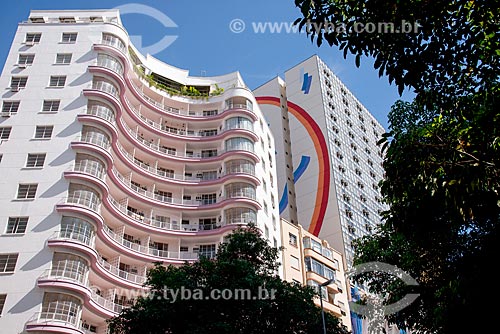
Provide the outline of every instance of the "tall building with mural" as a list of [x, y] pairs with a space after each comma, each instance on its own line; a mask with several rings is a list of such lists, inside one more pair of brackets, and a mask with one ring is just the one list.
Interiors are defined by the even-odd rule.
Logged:
[[284, 79], [278, 77], [253, 90], [258, 102], [275, 136], [279, 191], [280, 195], [279, 208], [282, 217], [292, 223], [302, 225], [312, 234], [328, 241], [332, 247], [345, 254], [347, 266], [351, 266], [353, 258], [352, 240], [371, 233], [380, 221], [379, 212], [385, 208], [381, 201], [378, 183], [383, 178], [382, 153], [376, 143], [385, 130], [375, 118], [347, 88], [324, 62], [315, 55], [286, 71]]
[[143, 56], [133, 46], [116, 10], [93, 10], [89, 11], [32, 11], [28, 20], [19, 24], [0, 79], [2, 111], [0, 121], [0, 168], [2, 172], [0, 202], [0, 333], [106, 333], [106, 319], [115, 315], [131, 303], [132, 291], [140, 291], [148, 268], [155, 262], [175, 265], [197, 260], [200, 255], [212, 257], [225, 236], [237, 227], [255, 222], [272, 246], [280, 246], [278, 199], [274, 139], [254, 97], [237, 72], [215, 77], [191, 77], [188, 71], [176, 68], [149, 56]]

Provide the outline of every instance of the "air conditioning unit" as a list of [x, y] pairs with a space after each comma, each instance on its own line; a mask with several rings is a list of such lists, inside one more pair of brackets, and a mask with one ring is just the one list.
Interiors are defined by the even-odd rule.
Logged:
[[17, 64], [18, 69], [19, 68], [23, 68], [23, 69], [27, 67], [27, 64]]
[[10, 90], [12, 92], [18, 92], [19, 91], [19, 87], [11, 87]]
[[9, 112], [1, 112], [0, 116], [3, 117], [10, 117], [11, 115], [11, 113]]
[[26, 44], [24, 45], [29, 46], [33, 46], [35, 44], [34, 41], [28, 41], [24, 43]]

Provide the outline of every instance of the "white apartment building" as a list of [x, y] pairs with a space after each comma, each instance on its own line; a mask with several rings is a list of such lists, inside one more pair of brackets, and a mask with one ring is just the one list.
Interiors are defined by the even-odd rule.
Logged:
[[319, 57], [315, 55], [286, 71], [284, 80], [278, 77], [253, 90], [275, 137], [281, 216], [289, 222], [302, 225], [312, 234], [328, 241], [331, 246], [345, 255], [347, 267], [351, 267], [353, 257], [352, 240], [371, 233], [380, 221], [379, 212], [385, 208], [381, 201], [378, 183], [383, 178], [382, 155], [376, 143], [385, 130]]
[[174, 265], [197, 260], [200, 255], [212, 257], [225, 236], [237, 227], [251, 222], [256, 223], [272, 246], [280, 246], [278, 198], [274, 139], [254, 97], [237, 72], [215, 77], [191, 77], [189, 72], [166, 64], [148, 55], [141, 55], [133, 46], [116, 10], [88, 10], [82, 11], [32, 11], [27, 21], [19, 24], [0, 79], [2, 111], [0, 119], [0, 184], [0, 333], [105, 333], [105, 321], [130, 304], [130, 291], [142, 289], [147, 269], [156, 261]]

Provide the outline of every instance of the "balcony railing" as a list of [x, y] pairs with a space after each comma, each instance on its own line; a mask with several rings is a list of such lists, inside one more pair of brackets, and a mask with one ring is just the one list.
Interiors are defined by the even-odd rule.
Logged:
[[182, 158], [188, 158], [207, 159], [216, 157], [221, 155], [226, 152], [238, 150], [245, 151], [252, 153], [254, 152], [253, 147], [246, 145], [233, 145], [227, 148], [226, 150], [218, 148], [212, 148], [218, 152], [212, 152], [209, 154], [204, 152], [190, 153], [184, 153], [182, 154], [178, 152], [162, 146], [155, 143], [147, 140], [143, 138], [135, 131], [130, 128], [122, 120], [122, 124], [126, 131], [137, 141], [143, 146], [160, 153], [165, 155], [177, 157]]
[[93, 144], [102, 148], [107, 151], [109, 151], [111, 147], [110, 141], [109, 138], [103, 137], [102, 135], [93, 133], [92, 132], [88, 132], [81, 135], [76, 138], [76, 141], [84, 142], [86, 143]]
[[[146, 86], [146, 87], [150, 86], [142, 79], [143, 75], [140, 71], [134, 67], [134, 69], [138, 75], [140, 79], [143, 86], [141, 87], [136, 84], [133, 79], [129, 75], [128, 79], [134, 91], [144, 99], [156, 107], [168, 113], [179, 115], [195, 117], [209, 117], [204, 111], [182, 110], [175, 108], [169, 106], [152, 98], [145, 93], [144, 92], [142, 87]], [[230, 103], [226, 104], [222, 110], [217, 110], [217, 112], [212, 114], [213, 116], [217, 115], [224, 111], [232, 109], [241, 109], [246, 110], [253, 113], [253, 108], [245, 104]]]
[[131, 180], [119, 173], [117, 169], [113, 167], [112, 170], [113, 174], [127, 187], [136, 193], [141, 195], [141, 196], [165, 203], [178, 205], [191, 206], [199, 206], [212, 205], [220, 202], [226, 199], [235, 198], [248, 198], [254, 200], [256, 199], [255, 190], [236, 189], [229, 192], [226, 197], [222, 196], [217, 198], [203, 198], [192, 200], [176, 198], [148, 190], [131, 183]]
[[78, 162], [72, 167], [70, 167], [72, 171], [80, 172], [88, 174], [94, 176], [99, 179], [103, 181], [105, 180], [106, 175], [104, 166], [97, 162], [92, 160], [82, 160]]
[[143, 224], [150, 225], [158, 228], [176, 231], [180, 231], [180, 224], [172, 222], [166, 222], [162, 221], [149, 217], [145, 217], [145, 216], [132, 211], [128, 210], [126, 205], [121, 204], [116, 200], [110, 196], [108, 198], [109, 201], [117, 210], [130, 217], [134, 220]]
[[96, 212], [99, 212], [100, 206], [101, 203], [99, 202], [95, 199], [85, 197], [77, 196], [69, 196], [63, 201], [67, 204], [75, 204], [83, 206], [88, 208]]
[[179, 224], [177, 220], [169, 221], [164, 221], [153, 218], [153, 214], [149, 217], [136, 211], [132, 211], [127, 208], [127, 205], [121, 204], [109, 195], [108, 200], [114, 208], [135, 221], [141, 224], [147, 225], [162, 229], [173, 231], [204, 231], [217, 229], [227, 225], [236, 224], [247, 224], [253, 220], [254, 224], [256, 219], [252, 220], [242, 214], [240, 217], [232, 216], [221, 223], [215, 224]]
[[181, 136], [203, 138], [216, 136], [228, 131], [236, 129], [242, 129], [254, 132], [253, 124], [250, 122], [241, 122], [237, 124], [231, 124], [231, 126], [225, 128], [220, 131], [211, 129], [203, 130], [196, 130], [182, 129], [165, 126], [159, 123], [147, 118], [143, 115], [140, 112], [126, 97], [125, 99], [126, 103], [129, 109], [131, 110], [147, 124], [153, 128], [165, 133], [177, 135]]
[[125, 239], [120, 235], [117, 234], [104, 224], [103, 230], [109, 237], [126, 248], [143, 254], [162, 258], [178, 260], [198, 260], [198, 253], [182, 252], [177, 252], [161, 250], [138, 244]]
[[114, 302], [99, 295], [94, 291], [92, 291], [92, 293], [91, 297], [93, 301], [104, 308], [113, 312], [117, 314], [121, 312], [125, 306], [114, 303]]
[[[88, 277], [87, 273], [82, 273], [66, 269], [51, 268], [53, 269], [48, 269], [43, 272], [39, 279], [59, 279], [63, 278], [63, 279], [72, 281], [80, 283], [82, 285], [87, 286], [88, 281], [87, 278]], [[87, 270], [88, 273], [88, 267]]]
[[115, 124], [115, 117], [114, 112], [110, 109], [104, 106], [100, 105], [91, 105], [90, 108], [86, 108], [85, 114], [99, 117], [100, 118], [104, 119], [113, 124]]
[[112, 36], [107, 36], [101, 40], [101, 44], [108, 45], [113, 47], [121, 51], [122, 53], [127, 54], [127, 50], [125, 46], [122, 41], [115, 37], [114, 39]]
[[49, 239], [50, 240], [74, 240], [84, 244], [89, 247], [93, 248], [95, 244], [95, 236], [92, 234], [88, 233], [84, 233], [76, 231], [67, 230], [63, 230], [61, 231], [57, 231], [53, 233]]
[[247, 189], [243, 188], [241, 189], [233, 189], [230, 191], [226, 191], [226, 198], [248, 198], [254, 200], [256, 200], [256, 194], [255, 189]]
[[196, 175], [202, 175], [200, 176], [187, 176], [184, 174], [178, 174], [169, 172], [152, 166], [143, 162], [139, 161], [130, 153], [117, 141], [117, 146], [120, 151], [129, 161], [143, 170], [153, 174], [169, 180], [188, 181], [198, 182], [215, 180], [227, 175], [240, 174], [246, 174], [250, 175], [255, 176], [255, 166], [246, 164], [236, 165], [231, 165], [229, 169], [218, 175], [214, 177], [207, 177], [202, 173], [205, 171], [198, 171], [190, 173]]
[[119, 99], [119, 92], [117, 88], [112, 84], [108, 82], [102, 81], [94, 81], [92, 84], [92, 89], [97, 90], [108, 93], [118, 99]]
[[27, 325], [45, 324], [52, 322], [58, 323], [58, 326], [69, 327], [76, 329], [78, 329], [79, 318], [75, 315], [67, 313], [61, 312], [37, 312], [28, 320]]
[[107, 262], [101, 257], [99, 257], [97, 263], [106, 271], [112, 274], [130, 282], [143, 285], [142, 284], [146, 281], [146, 276], [142, 276], [132, 273], [119, 269], [119, 267], [114, 266]]
[[107, 68], [118, 74], [122, 75], [124, 72], [123, 66], [116, 60], [108, 58], [98, 57], [96, 64], [98, 66]]
[[[150, 97], [142, 91], [141, 87], [138, 87], [131, 77], [129, 75], [128, 80], [132, 85], [131, 85], [135, 92], [142, 97], [142, 98], [150, 103], [156, 107], [168, 113], [179, 115], [185, 115], [185, 113], [180, 111], [179, 109], [171, 107], [159, 102], [154, 99]], [[134, 65], [134, 68], [136, 72], [138, 71]], [[138, 75], [141, 77], [142, 73]], [[145, 83], [142, 84], [146, 85]]]

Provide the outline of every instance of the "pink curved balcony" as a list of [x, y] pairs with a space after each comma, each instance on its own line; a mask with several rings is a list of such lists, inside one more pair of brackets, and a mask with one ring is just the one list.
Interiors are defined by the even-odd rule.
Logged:
[[76, 334], [86, 334], [81, 325], [80, 319], [73, 315], [67, 313], [55, 312], [36, 312], [27, 322], [24, 329], [28, 332], [40, 332], [53, 333]]
[[[202, 112], [182, 110], [167, 105], [163, 102], [157, 101], [146, 94], [143, 90], [144, 87], [151, 89], [147, 83], [142, 78], [143, 75], [129, 59], [127, 53], [119, 52], [115, 52], [116, 48], [114, 47], [109, 47], [105, 41], [100, 44], [94, 44], [94, 50], [99, 51], [106, 51], [110, 52], [114, 55], [119, 57], [125, 67], [124, 72], [126, 73], [133, 69], [137, 76], [137, 79], [141, 81], [143, 87], [138, 87], [128, 75], [124, 75], [123, 78], [128, 88], [136, 97], [151, 109], [157, 111], [161, 114], [167, 115], [179, 119], [197, 121], [204, 121], [208, 119], [220, 119], [231, 113], [240, 113], [250, 116], [255, 122], [258, 118], [254, 111], [246, 105], [242, 104], [237, 104], [229, 105], [219, 109], [215, 115], [207, 115]], [[111, 69], [110, 74], [114, 76], [119, 74]], [[105, 63], [103, 66], [97, 66], [97, 63], [94, 67], [99, 67], [108, 68]]]
[[132, 225], [150, 233], [166, 233], [169, 235], [176, 235], [184, 237], [193, 237], [225, 233], [229, 231], [248, 224], [248, 221], [244, 219], [233, 219], [229, 221], [224, 220], [220, 223], [207, 225], [192, 225], [180, 224], [178, 221], [174, 222], [166, 222], [155, 219], [153, 213], [149, 216], [141, 215], [129, 210], [126, 205], [121, 204], [110, 195], [107, 200], [111, 204], [112, 212], [125, 221]]
[[[121, 204], [109, 194], [109, 189], [103, 181], [105, 176], [100, 167], [96, 166], [94, 162], [83, 161], [77, 164], [71, 170], [64, 173], [65, 177], [84, 177], [85, 180], [96, 183], [101, 189], [104, 194], [104, 206], [117, 217], [126, 221], [137, 227], [150, 233], [158, 233], [175, 234], [182, 236], [212, 235], [213, 234], [224, 233], [235, 228], [240, 224], [245, 224], [237, 220], [226, 222], [225, 219], [220, 223], [214, 224], [213, 226], [199, 225], [188, 226], [177, 223], [164, 222], [155, 219], [153, 213], [148, 217], [141, 216], [129, 210], [126, 205]], [[79, 196], [70, 196], [62, 201], [57, 206], [58, 210], [71, 210], [88, 216], [95, 221], [101, 221], [102, 217], [100, 213], [101, 200], [97, 197]], [[237, 197], [248, 197], [251, 201], [252, 206], [260, 208], [260, 205], [255, 200], [252, 194], [243, 194], [235, 193], [229, 200], [222, 198], [222, 202], [216, 203], [214, 205], [228, 204], [242, 199]], [[197, 205], [205, 203], [194, 201]], [[123, 182], [130, 185], [127, 179]], [[121, 174], [117, 174], [120, 178], [124, 178]], [[200, 209], [204, 206], [199, 206], [194, 208]], [[160, 200], [160, 195], [155, 197]]]
[[104, 224], [103, 229], [104, 233], [117, 244], [121, 246], [120, 248], [124, 248], [130, 252], [137, 253], [142, 256], [160, 259], [169, 260], [180, 261], [181, 264], [184, 261], [195, 261], [199, 259], [198, 253], [183, 252], [169, 251], [165, 251], [156, 249], [146, 246], [137, 244], [129, 241], [125, 239], [121, 236], [117, 234]]
[[130, 115], [134, 118], [134, 120], [141, 123], [152, 132], [156, 134], [165, 135], [175, 139], [186, 141], [201, 142], [215, 141], [223, 139], [232, 134], [236, 134], [248, 136], [254, 141], [258, 141], [259, 138], [255, 132], [253, 126], [246, 125], [241, 125], [240, 127], [226, 128], [212, 132], [201, 130], [193, 130], [168, 127], [153, 120], [147, 118], [141, 114], [139, 110], [124, 96], [125, 106], [131, 111]]
[[138, 199], [144, 200], [152, 204], [160, 204], [172, 208], [180, 208], [186, 210], [195, 210], [221, 207], [230, 202], [242, 201], [252, 205], [260, 209], [260, 205], [256, 199], [255, 194], [247, 191], [235, 191], [230, 193], [225, 196], [220, 196], [215, 199], [187, 200], [179, 198], [167, 197], [151, 191], [140, 188], [131, 183], [130, 180], [122, 175], [113, 167], [111, 175], [117, 180], [123, 190]]
[[[105, 261], [95, 249], [95, 236], [87, 234], [72, 233], [57, 231], [48, 239], [48, 245], [52, 247], [62, 247], [76, 250], [83, 253], [87, 254], [91, 260], [90, 262], [92, 270], [116, 285], [137, 289], [141, 288], [143, 283], [146, 281], [146, 277], [124, 271], [115, 266]], [[86, 278], [74, 273], [72, 274], [77, 277], [67, 276], [83, 284], [86, 284]], [[61, 276], [61, 273], [55, 271], [51, 271], [43, 274], [54, 277]], [[69, 275], [72, 273], [66, 273]]]
[[155, 179], [188, 186], [193, 185], [207, 185], [224, 183], [226, 181], [232, 178], [242, 178], [251, 182], [257, 186], [260, 185], [260, 179], [256, 177], [255, 169], [247, 168], [244, 167], [232, 169], [219, 174], [216, 178], [208, 179], [204, 179], [203, 177], [189, 176], [182, 174], [169, 173], [142, 162], [136, 160], [132, 154], [130, 153], [118, 142], [116, 145], [120, 154], [125, 159], [123, 159], [131, 169], [138, 172], [143, 175], [149, 176]]
[[[216, 155], [206, 156], [200, 153], [192, 154], [181, 154], [176, 151], [173, 151], [158, 144], [145, 140], [138, 132], [133, 130], [120, 118], [118, 122], [114, 123], [109, 122], [102, 122], [101, 124], [110, 130], [112, 137], [108, 142], [104, 140], [99, 136], [89, 134], [85, 134], [77, 138], [74, 142], [80, 141], [99, 146], [109, 152], [112, 143], [117, 146], [118, 133], [115, 124], [117, 124], [122, 132], [127, 136], [130, 141], [135, 142], [136, 146], [142, 147], [151, 154], [161, 158], [168, 158], [186, 162], [197, 162], [222, 160], [230, 154], [238, 154], [251, 159], [257, 163], [261, 160], [253, 151], [245, 149], [233, 149], [229, 150], [219, 149]], [[97, 114], [95, 115], [78, 115], [79, 120], [90, 120], [100, 122], [99, 119], [106, 119]], [[87, 95], [84, 91], [84, 95]]]
[[213, 161], [220, 160], [230, 154], [242, 154], [255, 161], [256, 163], [260, 161], [258, 156], [252, 151], [244, 149], [238, 149], [228, 150], [217, 148], [217, 154], [208, 156], [205, 156], [200, 153], [189, 154], [177, 152], [164, 147], [156, 143], [151, 142], [141, 137], [141, 136], [138, 132], [131, 129], [127, 124], [120, 120], [120, 126], [125, 130], [124, 132], [130, 140], [138, 144], [138, 146], [155, 155], [161, 157], [169, 157], [179, 161], [192, 162]]
[[105, 317], [110, 317], [115, 316], [123, 310], [123, 306], [116, 303], [97, 294], [91, 285], [87, 278], [79, 279], [75, 278], [74, 272], [67, 270], [58, 270], [56, 271], [49, 269], [40, 276], [37, 281], [37, 286], [41, 288], [58, 288], [78, 294], [85, 299], [84, 306], [85, 306], [98, 314]]
[[[197, 261], [199, 257], [198, 253], [194, 253], [173, 251], [164, 251], [142, 245], [135, 244], [123, 238], [123, 236], [117, 234], [106, 225], [99, 214], [98, 218], [94, 220], [98, 223], [97, 236], [107, 245], [111, 246], [120, 253], [128, 255], [132, 257], [137, 258], [144, 262], [149, 262], [162, 261], [166, 263], [177, 264], [181, 264], [187, 261]], [[92, 255], [93, 259], [98, 259], [99, 255], [94, 248], [95, 242], [95, 237], [87, 234], [69, 233], [65, 231], [59, 232], [59, 231], [49, 238], [48, 245], [53, 246], [66, 247], [80, 251]], [[71, 208], [58, 207], [58, 211], [72, 211]], [[216, 230], [211, 230], [210, 232], [221, 233]], [[236, 225], [228, 227], [231, 228], [236, 227]]]

